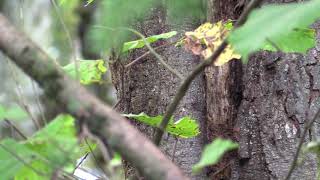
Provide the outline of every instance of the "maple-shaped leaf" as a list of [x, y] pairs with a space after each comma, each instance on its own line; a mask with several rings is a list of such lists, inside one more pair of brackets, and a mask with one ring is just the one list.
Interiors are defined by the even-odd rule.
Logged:
[[[208, 23], [203, 24], [194, 31], [185, 33], [186, 37], [184, 43], [186, 49], [191, 51], [197, 55], [201, 55], [205, 59], [209, 58], [213, 53], [220, 45], [223, 41], [223, 39], [227, 36], [229, 32], [232, 28], [232, 24], [230, 21], [223, 23], [220, 21], [214, 24]], [[239, 59], [242, 57], [235, 52], [231, 45], [228, 45], [218, 58], [214, 63], [215, 66], [220, 66], [224, 64], [233, 59]]]

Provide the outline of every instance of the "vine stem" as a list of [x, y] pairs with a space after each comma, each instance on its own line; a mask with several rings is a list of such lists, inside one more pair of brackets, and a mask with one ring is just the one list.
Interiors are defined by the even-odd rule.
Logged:
[[23, 139], [23, 140], [27, 140], [28, 139], [26, 135], [14, 124], [9, 120], [8, 119], [4, 119], [4, 121], [18, 133]]
[[[183, 81], [180, 86], [175, 96], [169, 106], [168, 106], [161, 123], [159, 127], [156, 130], [155, 135], [153, 140], [156, 145], [159, 145], [161, 141], [162, 137], [171, 117], [179, 104], [181, 100], [185, 95], [191, 83], [197, 76], [201, 72], [208, 66], [215, 62], [220, 55], [223, 51], [228, 45], [228, 43], [226, 39], [224, 39], [224, 40], [214, 53], [208, 58], [203, 61], [198, 65], [196, 67]], [[262, 2], [262, 0], [252, 0], [244, 10], [234, 27], [235, 28], [239, 27], [240, 26], [246, 21], [248, 14]]]
[[307, 134], [307, 133], [312, 126], [315, 121], [320, 117], [320, 109], [318, 109], [315, 115], [312, 119], [308, 121], [307, 125], [305, 127], [301, 137], [296, 151], [292, 162], [290, 166], [289, 170], [285, 178], [285, 180], [289, 180], [297, 164], [298, 159], [300, 152], [301, 151], [304, 140]]

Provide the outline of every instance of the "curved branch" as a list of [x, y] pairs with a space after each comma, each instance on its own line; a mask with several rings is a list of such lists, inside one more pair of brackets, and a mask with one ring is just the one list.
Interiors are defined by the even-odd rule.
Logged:
[[103, 140], [108, 139], [110, 146], [138, 169], [146, 179], [150, 179], [183, 180], [187, 179], [177, 167], [155, 146], [144, 136], [133, 127], [118, 113], [108, 106], [104, 104], [77, 82], [66, 76], [50, 57], [22, 33], [17, 30], [1, 13], [0, 16], [0, 50], [9, 57], [27, 74], [35, 80], [44, 90], [48, 97], [57, 102], [63, 111], [73, 115], [79, 122], [82, 122], [88, 126], [92, 134]]

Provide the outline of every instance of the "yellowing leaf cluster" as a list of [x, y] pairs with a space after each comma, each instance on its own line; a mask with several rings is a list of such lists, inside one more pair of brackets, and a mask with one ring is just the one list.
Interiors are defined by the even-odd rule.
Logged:
[[[230, 30], [229, 23], [226, 25], [220, 21], [214, 24], [208, 23], [206, 23], [197, 28], [195, 31], [191, 32], [186, 32], [185, 34], [186, 38], [185, 41], [185, 45], [186, 49], [191, 50], [194, 54], [203, 56], [204, 60], [210, 57], [217, 48], [223, 41], [223, 40], [228, 34]], [[228, 45], [219, 57], [215, 62], [214, 65], [216, 66], [220, 66], [224, 64], [233, 59], [240, 59], [241, 57], [240, 55], [235, 52], [231, 45]]]

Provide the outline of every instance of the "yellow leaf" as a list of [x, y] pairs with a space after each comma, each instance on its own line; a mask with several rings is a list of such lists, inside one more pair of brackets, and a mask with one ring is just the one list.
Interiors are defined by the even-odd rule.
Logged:
[[[222, 43], [224, 38], [228, 35], [230, 27], [230, 21], [225, 24], [221, 21], [218, 22], [214, 24], [208, 23], [206, 23], [197, 28], [195, 31], [191, 32], [187, 32], [185, 33], [186, 37], [184, 43], [185, 41], [185, 47], [192, 52], [197, 55], [201, 54], [201, 56], [205, 59], [209, 58], [220, 44]], [[233, 59], [240, 59], [241, 57], [240, 55], [235, 52], [233, 48], [229, 45], [226, 48], [216, 61], [215, 61], [214, 65], [216, 66], [220, 66], [228, 62]], [[228, 27], [225, 26], [228, 25]]]

